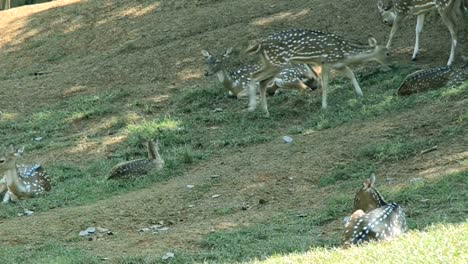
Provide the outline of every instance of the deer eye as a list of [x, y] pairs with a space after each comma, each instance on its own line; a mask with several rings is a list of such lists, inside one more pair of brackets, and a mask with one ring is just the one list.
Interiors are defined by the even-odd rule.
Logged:
[[0, 159], [0, 164], [4, 163], [6, 161], [4, 159]]

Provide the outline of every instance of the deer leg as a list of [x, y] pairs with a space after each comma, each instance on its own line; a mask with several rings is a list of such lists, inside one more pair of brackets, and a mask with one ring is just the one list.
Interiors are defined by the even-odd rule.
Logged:
[[12, 194], [8, 191], [7, 191], [4, 196], [3, 199], [2, 203], [3, 202], [4, 203], [8, 203], [10, 200], [10, 194]]
[[248, 90], [249, 103], [248, 107], [248, 111], [252, 112], [253, 111], [256, 109], [256, 94], [258, 82], [252, 79], [249, 85]]
[[455, 29], [455, 25], [452, 20], [447, 16], [449, 15], [443, 12], [444, 11], [439, 11], [439, 12], [444, 23], [447, 27], [451, 35], [451, 41], [452, 39], [451, 46], [451, 50], [447, 66], [450, 66], [453, 62], [454, 61], [457, 44], [457, 33]]
[[346, 66], [342, 69], [340, 69], [341, 73], [342, 71], [346, 77], [350, 79], [354, 88], [355, 92], [358, 97], [362, 97], [363, 95], [363, 93], [360, 87], [352, 70], [347, 66]]
[[263, 111], [265, 112], [266, 117], [269, 117], [269, 113], [267, 103], [266, 93], [267, 91], [267, 83], [270, 81], [268, 80], [264, 80], [260, 82], [260, 96], [262, 104]]
[[412, 59], [413, 61], [417, 59], [416, 58], [419, 52], [420, 38], [420, 33], [422, 32], [424, 24], [425, 16], [425, 14], [424, 13], [417, 16], [416, 35], [415, 45], [413, 54]]
[[322, 92], [322, 109], [326, 109], [327, 107], [327, 92], [328, 88], [329, 74], [330, 70], [328, 66], [324, 65], [322, 67], [322, 76], [321, 80]]
[[[270, 65], [266, 64], [267, 66], [252, 74], [251, 79], [251, 81], [249, 85], [249, 102], [248, 111], [253, 112], [256, 108], [256, 87], [257, 83], [259, 83], [265, 80], [269, 80], [279, 72], [279, 69]], [[263, 87], [260, 83], [260, 89]], [[265, 82], [265, 90], [266, 88], [267, 82], [266, 84]]]
[[389, 39], [386, 46], [387, 49], [390, 49], [393, 38], [399, 29], [400, 25], [400, 22], [406, 17], [400, 14], [397, 14], [394, 21], [390, 34]]

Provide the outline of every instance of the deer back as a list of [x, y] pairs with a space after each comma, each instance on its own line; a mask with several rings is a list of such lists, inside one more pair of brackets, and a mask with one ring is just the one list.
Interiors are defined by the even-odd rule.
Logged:
[[107, 179], [129, 178], [132, 176], [144, 174], [148, 173], [150, 170], [154, 168], [154, 165], [152, 161], [148, 159], [136, 159], [138, 160], [133, 160], [125, 162], [122, 162], [116, 165], [112, 168], [110, 173]]
[[452, 82], [452, 83], [456, 83], [465, 80], [468, 76], [462, 68], [456, 68], [449, 66], [443, 66], [445, 67], [440, 67], [422, 70], [417, 71], [407, 76], [402, 83], [398, 88], [396, 94], [399, 95], [408, 95], [412, 94], [440, 88], [447, 85]]
[[381, 60], [381, 57], [388, 57], [388, 51], [384, 47], [378, 46], [376, 42], [369, 46], [356, 44], [348, 41], [337, 35], [330, 33], [315, 30], [297, 29], [291, 29], [273, 34], [268, 37], [255, 46], [248, 49], [247, 52], [254, 52], [259, 53], [262, 58], [262, 62], [276, 66], [280, 66], [291, 61], [295, 63], [304, 63], [317, 65], [321, 65], [325, 63], [334, 63], [341, 62], [351, 57], [367, 54], [377, 51], [379, 52], [371, 55]]
[[[51, 184], [50, 177], [42, 166], [37, 164], [31, 165], [21, 165], [23, 164], [17, 166], [17, 170], [19, 177], [20, 182], [23, 184], [26, 189], [26, 196], [31, 196], [38, 195], [42, 193], [47, 192], [51, 190]], [[17, 196], [21, 196], [21, 194], [15, 192], [12, 187], [8, 188]]]
[[318, 80], [319, 78], [316, 72], [306, 64], [295, 64], [291, 65], [283, 66], [281, 70], [273, 80], [273, 84], [275, 84], [280, 88], [295, 88], [297, 82], [301, 82], [308, 86], [310, 89], [314, 90], [318, 88], [319, 86]]

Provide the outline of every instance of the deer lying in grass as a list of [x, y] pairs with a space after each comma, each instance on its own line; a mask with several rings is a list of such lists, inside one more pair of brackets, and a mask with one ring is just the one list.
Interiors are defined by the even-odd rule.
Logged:
[[373, 174], [363, 183], [363, 187], [356, 193], [354, 201], [354, 213], [345, 220], [345, 227], [344, 236], [342, 240], [342, 245], [346, 247], [352, 244], [359, 244], [373, 240], [388, 240], [394, 237], [399, 236], [407, 231], [406, 218], [402, 208], [397, 203], [391, 203], [387, 204], [383, 199], [379, 192], [374, 187], [375, 179], [375, 175]]
[[138, 159], [120, 163], [116, 165], [112, 168], [108, 178], [109, 179], [129, 178], [129, 177], [138, 175], [145, 174], [153, 170], [161, 170], [164, 166], [165, 162], [161, 157], [159, 151], [159, 140], [155, 144], [152, 140], [148, 140], [147, 143], [148, 159]]
[[364, 46], [353, 43], [342, 38], [334, 34], [314, 30], [296, 29], [292, 29], [276, 33], [271, 35], [257, 44], [248, 48], [245, 52], [259, 54], [263, 68], [252, 74], [252, 81], [249, 87], [249, 111], [254, 111], [256, 107], [255, 92], [257, 83], [260, 83], [260, 93], [263, 109], [267, 116], [269, 115], [266, 99], [266, 89], [267, 85], [280, 71], [283, 66], [292, 63], [311, 64], [321, 68], [322, 108], [327, 108], [327, 98], [329, 75], [332, 69], [336, 70], [342, 73], [351, 80], [357, 95], [362, 97], [362, 92], [353, 72], [348, 66], [360, 64], [370, 61], [375, 61], [385, 64], [389, 56], [388, 49], [382, 46], [377, 45], [377, 41], [373, 38], [369, 38], [369, 46]]
[[11, 145], [4, 155], [0, 157], [0, 175], [4, 175], [0, 183], [0, 190], [7, 191], [2, 201], [5, 203], [9, 202], [10, 200], [15, 202], [19, 200], [31, 198], [43, 193], [50, 191], [51, 187], [50, 183], [50, 179], [44, 169], [39, 165], [21, 165], [17, 164], [17, 158], [23, 153], [23, 149], [17, 150]]
[[396, 95], [408, 95], [425, 91], [436, 89], [447, 86], [457, 85], [466, 80], [468, 80], [468, 63], [465, 63], [465, 65], [459, 67], [455, 66], [447, 66], [428, 69], [420, 70], [408, 75], [402, 83], [397, 90]]
[[422, 32], [426, 14], [430, 11], [436, 9], [440, 15], [444, 23], [450, 32], [451, 38], [451, 51], [447, 65], [450, 66], [454, 60], [458, 41], [457, 30], [457, 25], [462, 28], [466, 27], [463, 15], [464, 7], [466, 0], [378, 0], [378, 8], [384, 23], [392, 27], [387, 45], [386, 46], [389, 50], [394, 36], [398, 30], [402, 21], [410, 15], [417, 15], [416, 37], [412, 60], [415, 60], [419, 52], [420, 34]]
[[[234, 71], [230, 72], [226, 69], [226, 67], [229, 61], [232, 48], [228, 48], [221, 57], [216, 56], [205, 50], [202, 50], [202, 55], [206, 58], [207, 69], [205, 76], [216, 74], [223, 86], [228, 92], [230, 96], [234, 96], [239, 99], [246, 96], [248, 87], [251, 81], [251, 74], [261, 69], [259, 65], [246, 65], [239, 68]], [[308, 89], [315, 90], [318, 86], [318, 78], [316, 73], [308, 66], [304, 64], [300, 64], [282, 68], [275, 78], [268, 84], [267, 91], [270, 94], [276, 94], [282, 89], [295, 89], [303, 92]]]

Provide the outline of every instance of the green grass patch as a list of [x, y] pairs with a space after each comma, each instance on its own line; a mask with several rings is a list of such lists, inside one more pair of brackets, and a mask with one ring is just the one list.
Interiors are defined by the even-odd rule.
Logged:
[[14, 247], [3, 245], [0, 248], [0, 263], [2, 263], [47, 264], [57, 263], [64, 264], [72, 264], [87, 263], [91, 264], [96, 263], [101, 263], [98, 258], [87, 253], [81, 250], [69, 248], [54, 242], [50, 242], [43, 245], [35, 246], [14, 246]]

